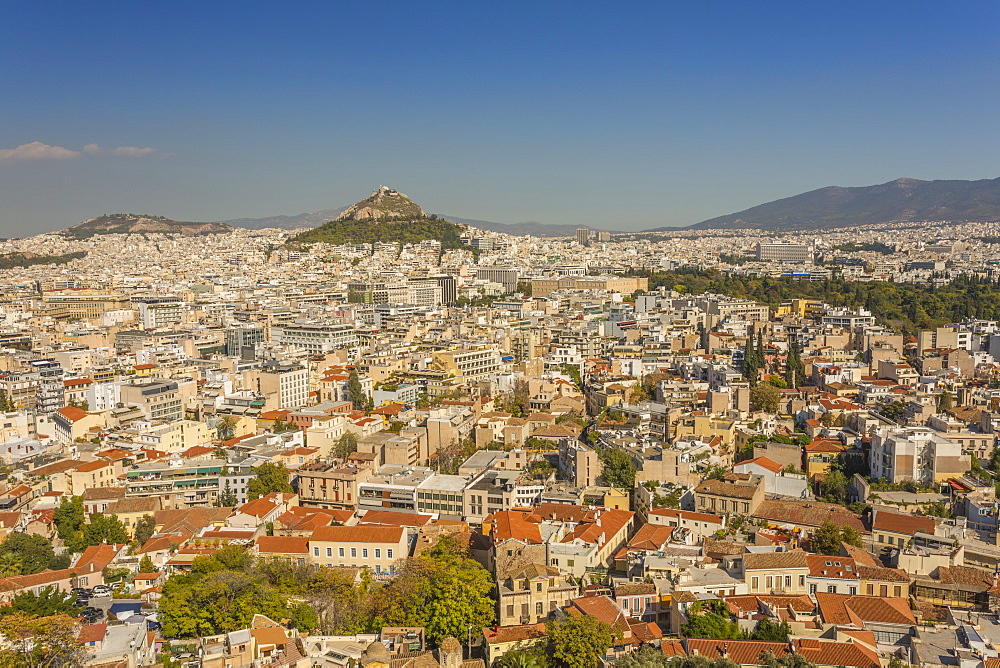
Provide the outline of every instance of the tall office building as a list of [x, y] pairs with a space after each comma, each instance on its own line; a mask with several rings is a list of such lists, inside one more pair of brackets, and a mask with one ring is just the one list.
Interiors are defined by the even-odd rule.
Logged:
[[590, 229], [581, 227], [576, 230], [576, 239], [577, 243], [583, 246], [589, 245]]
[[516, 291], [519, 276], [517, 269], [509, 268], [480, 268], [475, 270], [475, 277], [480, 280], [484, 280], [501, 284], [503, 286], [505, 293], [512, 293]]
[[773, 243], [757, 243], [757, 260], [762, 261], [803, 263], [810, 263], [813, 261], [812, 250], [810, 246], [803, 244]]
[[450, 275], [439, 275], [433, 277], [437, 282], [441, 289], [441, 300], [443, 304], [453, 304], [457, 299], [457, 281], [455, 277]]
[[[265, 341], [265, 333], [263, 327], [256, 325], [240, 325], [242, 326], [233, 327], [226, 330], [226, 336], [225, 351], [227, 356], [241, 356], [247, 359], [252, 359], [256, 345]], [[247, 355], [245, 349], [249, 349], [249, 355]]]

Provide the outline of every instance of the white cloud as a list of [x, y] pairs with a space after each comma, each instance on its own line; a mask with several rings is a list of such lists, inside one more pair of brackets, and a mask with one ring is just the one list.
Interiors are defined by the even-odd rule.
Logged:
[[143, 148], [128, 146], [121, 146], [111, 150], [110, 154], [114, 156], [135, 157], [142, 157], [154, 154], [157, 152], [155, 148]]
[[0, 163], [28, 160], [63, 160], [70, 159], [80, 156], [81, 152], [61, 147], [49, 145], [36, 141], [20, 145], [12, 149], [0, 149]]
[[0, 163], [11, 162], [43, 160], [64, 160], [76, 158], [82, 155], [137, 158], [157, 155], [162, 158], [173, 154], [161, 154], [156, 149], [147, 147], [121, 146], [114, 148], [103, 148], [95, 143], [87, 144], [79, 151], [58, 146], [47, 145], [41, 142], [35, 141], [9, 149], [0, 149]]
[[157, 150], [153, 148], [143, 148], [131, 146], [123, 146], [107, 149], [100, 147], [96, 142], [83, 147], [83, 152], [89, 155], [105, 155], [117, 157], [143, 157], [156, 154]]

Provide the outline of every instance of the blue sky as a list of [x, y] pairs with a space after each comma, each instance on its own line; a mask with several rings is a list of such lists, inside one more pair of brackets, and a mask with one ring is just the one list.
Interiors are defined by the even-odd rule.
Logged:
[[350, 204], [383, 183], [407, 193], [428, 211], [508, 223], [529, 220], [623, 229], [687, 224], [826, 185], [868, 185], [901, 178], [998, 178], [1000, 85], [1000, 4], [993, 2], [910, 2], [821, 3], [404, 2], [256, 3], [216, 2], [0, 3], [0, 236], [21, 236], [68, 226], [104, 212], [147, 212], [187, 221], [300, 213]]

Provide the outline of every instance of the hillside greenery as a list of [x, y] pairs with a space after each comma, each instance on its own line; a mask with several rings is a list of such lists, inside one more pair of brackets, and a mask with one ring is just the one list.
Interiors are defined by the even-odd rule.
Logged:
[[438, 240], [441, 244], [442, 250], [468, 248], [460, 238], [463, 228], [455, 224], [433, 216], [404, 220], [393, 218], [374, 220], [359, 220], [349, 219], [330, 221], [319, 227], [302, 233], [291, 239], [290, 243], [308, 244], [321, 242], [334, 245], [371, 243], [390, 243], [415, 244], [425, 240]]
[[804, 281], [786, 277], [729, 276], [718, 271], [689, 268], [680, 268], [674, 271], [649, 273], [649, 290], [663, 286], [689, 294], [716, 293], [732, 297], [749, 299], [774, 306], [785, 300], [800, 298], [821, 300], [836, 307], [862, 307], [875, 314], [879, 321], [908, 334], [971, 318], [993, 320], [1000, 319], [1000, 285], [975, 277], [961, 276], [948, 285], [940, 286], [885, 282], [858, 282], [836, 278], [819, 281]]
[[82, 258], [88, 254], [84, 251], [79, 251], [60, 255], [38, 255], [31, 253], [16, 252], [14, 253], [0, 254], [0, 270], [5, 269], [20, 268], [38, 265], [64, 264], [74, 260]]

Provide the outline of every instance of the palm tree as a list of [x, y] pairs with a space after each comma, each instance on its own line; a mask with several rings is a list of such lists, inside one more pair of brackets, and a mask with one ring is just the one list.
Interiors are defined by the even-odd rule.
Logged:
[[17, 555], [12, 552], [6, 552], [1, 554], [0, 555], [0, 577], [13, 577], [21, 574], [21, 563], [17, 557]]
[[232, 415], [224, 415], [219, 421], [217, 425], [218, 435], [220, 440], [227, 440], [231, 438], [235, 435], [235, 429], [237, 425], [237, 421]]

